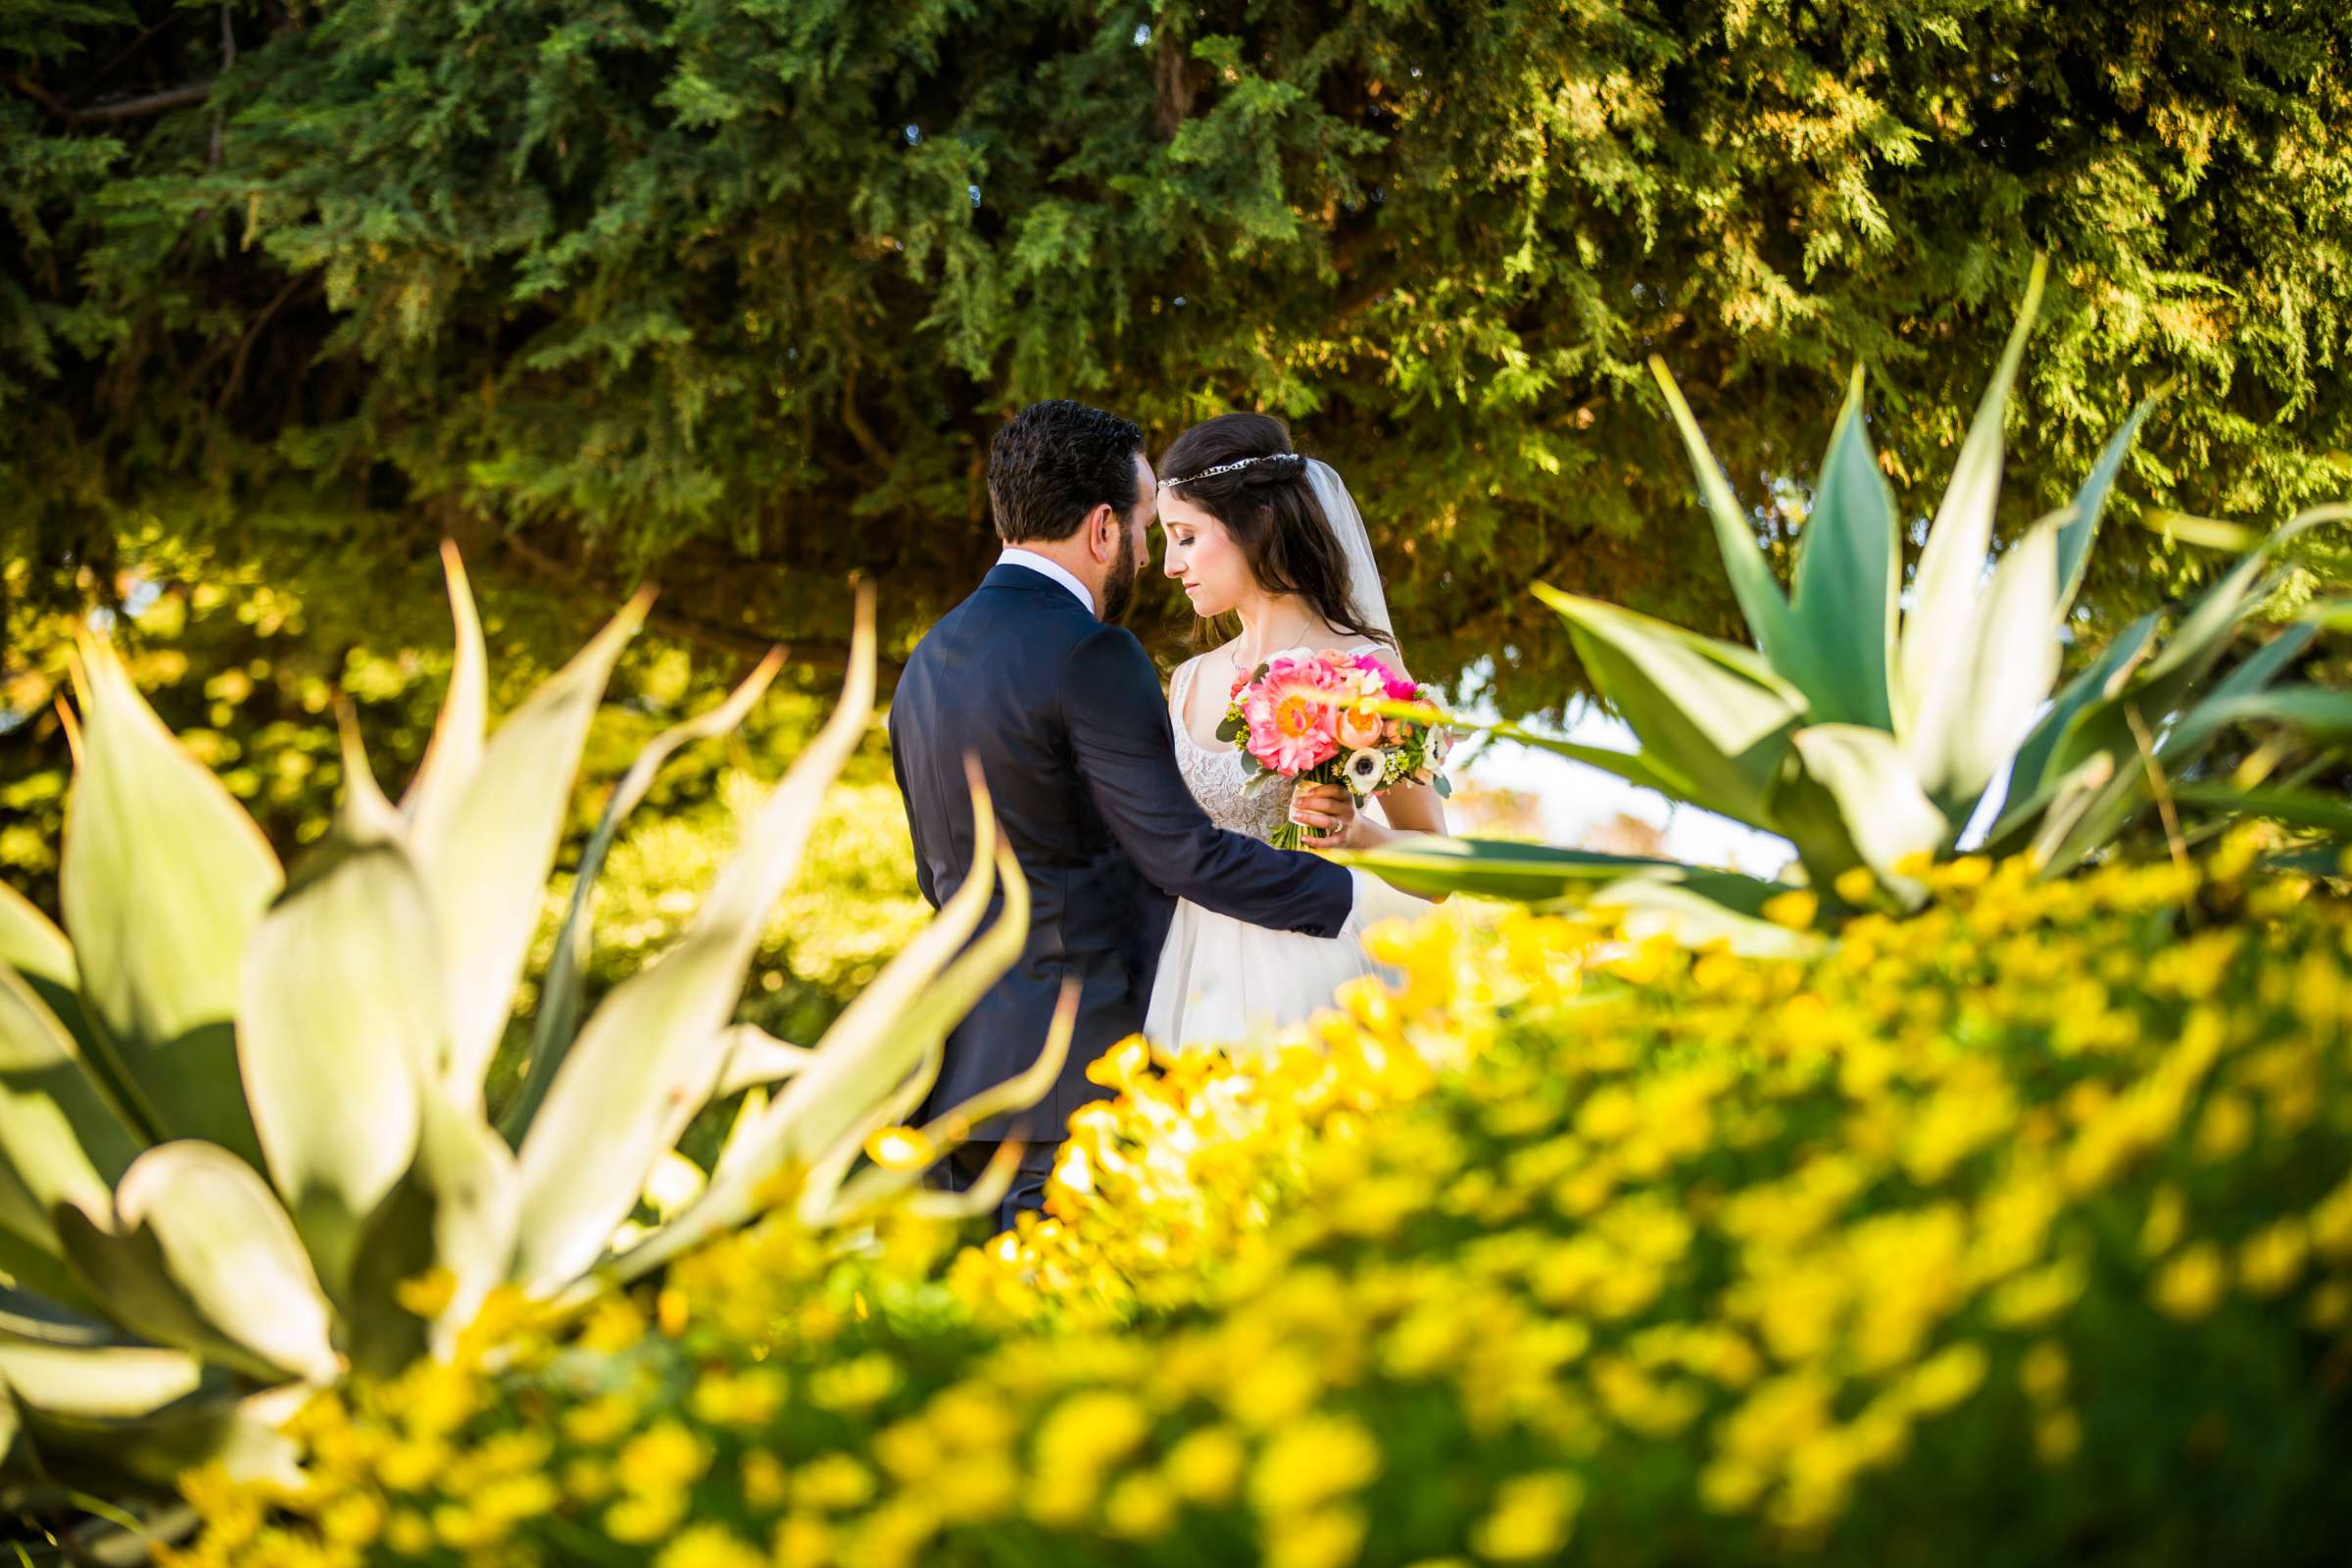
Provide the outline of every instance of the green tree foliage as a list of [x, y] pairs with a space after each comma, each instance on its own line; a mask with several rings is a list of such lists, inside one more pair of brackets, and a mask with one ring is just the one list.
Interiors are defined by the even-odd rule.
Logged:
[[[2173, 382], [2123, 483], [2123, 499], [2262, 520], [2342, 487], [2352, 417], [2343, 359], [2352, 322], [2352, 18], [2321, 0], [2179, 0], [2125, 8], [1962, 0], [1835, 6], [1460, 5], [855, 5], [842, 0], [516, 3], [5, 0], [0, 121], [0, 487], [22, 500], [4, 524], [29, 593], [102, 593], [123, 516], [142, 515], [305, 572], [321, 557], [418, 563], [443, 531], [600, 606], [641, 570], [664, 581], [670, 625], [726, 647], [777, 635], [823, 656], [849, 569], [882, 572], [898, 647], [962, 591], [988, 555], [984, 443], [1009, 408], [1065, 393], [1129, 410], [1163, 443], [1190, 419], [1236, 404], [1279, 410], [1351, 476], [1382, 545], [1409, 657], [1435, 676], [1494, 657], [1494, 697], [1509, 710], [1554, 702], [1580, 675], [1522, 586], [1536, 577], [1716, 632], [1733, 628], [1684, 466], [1641, 364], [1653, 351], [1673, 366], [1784, 570], [1832, 392], [1857, 361], [1886, 393], [1871, 433], [1907, 514], [1935, 494], [2038, 246], [2054, 257], [2043, 345], [2024, 389], [2004, 528], [2056, 502], [2138, 397]], [[2110, 618], [2204, 573], [2201, 558], [2152, 534], [2103, 555], [2089, 598]]]

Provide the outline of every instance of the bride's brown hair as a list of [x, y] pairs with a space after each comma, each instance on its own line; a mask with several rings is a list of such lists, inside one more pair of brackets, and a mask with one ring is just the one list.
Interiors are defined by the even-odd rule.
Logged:
[[[1369, 626], [1348, 594], [1348, 562], [1309, 481], [1306, 460], [1293, 450], [1288, 424], [1274, 416], [1233, 412], [1204, 420], [1182, 433], [1157, 462], [1163, 489], [1215, 516], [1240, 549], [1257, 584], [1268, 593], [1299, 596], [1333, 630], [1395, 647], [1394, 637]], [[1218, 640], [1212, 621], [1204, 617], [1195, 625], [1195, 643], [1204, 649]], [[1224, 472], [1207, 472], [1231, 464], [1247, 464]]]

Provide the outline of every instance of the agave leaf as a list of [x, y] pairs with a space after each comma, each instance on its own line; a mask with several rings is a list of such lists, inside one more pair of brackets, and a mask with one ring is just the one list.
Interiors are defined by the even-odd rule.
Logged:
[[[54, 1404], [20, 1389], [17, 1399], [24, 1433], [36, 1452], [45, 1481], [113, 1494], [126, 1478], [140, 1491], [172, 1491], [183, 1473], [199, 1466], [220, 1466], [233, 1481], [266, 1482], [296, 1491], [303, 1484], [294, 1442], [280, 1431], [284, 1413], [255, 1414], [277, 1391], [237, 1399], [224, 1375], [204, 1373], [184, 1353], [128, 1347], [97, 1350], [63, 1350], [38, 1346], [27, 1349], [0, 1349], [0, 1382], [22, 1375]], [[196, 1384], [176, 1396], [165, 1396], [177, 1381], [175, 1369], [162, 1361], [143, 1364], [136, 1357], [176, 1356], [199, 1375]]]
[[[440, 1093], [427, 1092], [419, 1101], [419, 1139], [415, 1162], [368, 1219], [353, 1269], [348, 1311], [351, 1360], [357, 1369], [387, 1375], [427, 1352], [449, 1354], [458, 1332], [473, 1320], [488, 1293], [508, 1278], [513, 1264], [520, 1206], [520, 1182], [513, 1152], [497, 1131]], [[411, 1310], [401, 1287], [446, 1269], [450, 1288], [443, 1306], [429, 1317]]]
[[1951, 711], [1951, 701], [1936, 694], [1963, 675], [1976, 644], [1979, 589], [1990, 545], [2001, 475], [2003, 428], [2008, 400], [2040, 301], [2046, 272], [2046, 256], [2035, 255], [2024, 302], [1994, 376], [1984, 392], [1923, 550], [1913, 585], [1913, 606], [1903, 624], [1898, 650], [1896, 726], [1906, 737], [1936, 722], [1931, 714]]
[[2333, 794], [2294, 788], [2242, 789], [2227, 784], [2191, 784], [2175, 787], [2173, 794], [2178, 802], [2237, 814], [2267, 817], [2293, 827], [2326, 833], [2338, 838], [2352, 839], [2352, 804]]
[[60, 878], [61, 905], [74, 939], [82, 990], [110, 1078], [143, 1135], [203, 1137], [258, 1163], [260, 1154], [237, 1076], [232, 1023], [242, 951], [283, 879], [276, 858], [256, 826], [212, 773], [181, 748], [144, 701], [110, 646], [85, 636], [76, 672], [84, 725], [83, 755], [69, 795]]
[[1002, 1141], [979, 1176], [961, 1192], [931, 1191], [914, 1193], [906, 1200], [906, 1208], [913, 1216], [948, 1221], [968, 1219], [993, 1212], [1003, 1201], [1016, 1175], [1027, 1145], [1017, 1140]]
[[1918, 723], [1903, 737], [1903, 747], [1923, 790], [1949, 818], [1965, 821], [1975, 801], [2029, 735], [2055, 679], [2062, 651], [2057, 640], [2058, 537], [2066, 513], [2038, 523], [2000, 560], [1971, 630], [1975, 645], [1946, 668], [1913, 712]]
[[970, 1097], [933, 1118], [922, 1130], [924, 1138], [935, 1146], [956, 1144], [968, 1138], [972, 1129], [999, 1115], [1023, 1109], [1038, 1102], [1054, 1088], [1066, 1062], [1082, 991], [1075, 977], [1065, 981], [1044, 1045], [1030, 1066], [1017, 1075]]
[[481, 761], [487, 725], [488, 672], [484, 637], [467, 576], [455, 541], [444, 540], [441, 553], [456, 631], [451, 681], [425, 754], [403, 799], [402, 808], [417, 843], [439, 843]]
[[23, 1404], [67, 1416], [125, 1418], [148, 1415], [198, 1390], [204, 1378], [200, 1360], [183, 1350], [146, 1346], [120, 1339], [92, 1344], [69, 1344], [24, 1335], [0, 1326], [0, 1378]]
[[1692, 415], [1662, 359], [1653, 355], [1647, 363], [1664, 396], [1698, 480], [1726, 570], [1756, 645], [1770, 662], [1809, 691], [1810, 652], [1755, 536], [1753, 524], [1713, 457]]
[[1799, 536], [1793, 576], [1792, 611], [1796, 628], [1807, 648], [1804, 672], [1791, 671], [1809, 698], [1813, 720], [1893, 728], [1889, 674], [1893, 655], [1900, 568], [1899, 538], [1892, 498], [1864, 430], [1861, 369], [1857, 366], [1822, 466], [1811, 512]]
[[[2122, 732], [2076, 768], [2082, 774], [2102, 758], [2112, 762], [2112, 775], [2096, 778], [2072, 817], [2058, 829], [2043, 827], [2030, 849], [2046, 876], [2067, 872], [2113, 840], [2147, 804], [2152, 795], [2150, 768], [2179, 773], [2193, 766], [2223, 730], [2238, 722], [2291, 722], [2301, 719], [2350, 718], [2344, 694], [2311, 687], [2265, 690], [2309, 641], [2313, 628], [2293, 625], [2244, 659], [2200, 702], [2156, 738], [2153, 757], [2143, 754], [2141, 734], [2154, 729], [2159, 717], [2138, 710], [2129, 690], [2102, 709], [2087, 710], [2069, 731], [2069, 744], [2080, 746], [2094, 719], [2106, 733]], [[2133, 713], [2139, 712], [2139, 730], [2131, 726]]]
[[282, 1206], [250, 1165], [215, 1146], [185, 1140], [152, 1148], [134, 1161], [116, 1191], [112, 1225], [102, 1225], [75, 1205], [61, 1205], [54, 1215], [68, 1258], [110, 1314], [151, 1340], [195, 1351], [209, 1358], [270, 1380], [290, 1373], [315, 1383], [330, 1381], [339, 1367], [329, 1338], [329, 1309], [311, 1263]]
[[1656, 766], [1656, 759], [1644, 755], [1624, 753], [1543, 734], [1509, 720], [1483, 722], [1438, 710], [1425, 702], [1379, 702], [1367, 706], [1382, 716], [1403, 718], [1445, 729], [1462, 738], [1482, 734], [1514, 742], [1594, 767], [1632, 783], [1680, 799], [1688, 799], [1692, 786]]
[[[913, 1070], [880, 1102], [850, 1121], [833, 1142], [809, 1160], [793, 1202], [800, 1223], [814, 1229], [843, 1214], [845, 1183], [873, 1135], [905, 1123], [927, 1099], [944, 1059], [944, 1039], [927, 1039]], [[901, 1183], [901, 1173], [894, 1171], [879, 1185], [868, 1189], [877, 1192]]]
[[268, 1168], [332, 1298], [342, 1299], [362, 1223], [409, 1167], [418, 1140], [420, 1089], [441, 1073], [446, 1036], [437, 944], [427, 892], [405, 849], [393, 841], [357, 839], [333, 832], [301, 866], [247, 947], [239, 1033], [244, 1079]]
[[[977, 767], [971, 771], [976, 817], [973, 872], [938, 915], [844, 1011], [817, 1044], [814, 1059], [777, 1094], [763, 1130], [779, 1146], [750, 1152], [772, 1166], [809, 1158], [840, 1140], [897, 1084], [906, 1079], [990, 987], [1013, 964], [1026, 942], [1031, 894], [1008, 846], [1004, 845]], [[979, 939], [964, 945], [994, 901], [996, 917]]]
[[[1030, 896], [1009, 850], [1000, 851], [984, 780], [974, 766], [975, 858], [970, 874], [933, 919], [850, 1004], [815, 1048], [815, 1057], [725, 1152], [703, 1198], [614, 1265], [620, 1279], [632, 1279], [753, 1216], [773, 1182], [795, 1167], [806, 1171], [902, 1085], [984, 992], [1013, 964], [1027, 940]], [[998, 879], [1003, 880], [1003, 909], [987, 933], [964, 948], [989, 908]]]
[[1894, 897], [1914, 908], [1925, 900], [1925, 886], [1895, 868], [1910, 857], [1935, 854], [1952, 838], [1952, 823], [1924, 794], [1898, 742], [1886, 732], [1859, 725], [1814, 725], [1797, 731], [1793, 739], [1795, 761], [1774, 798], [1775, 816], [1800, 849], [1815, 886], [1826, 886], [1851, 864], [1864, 864]]
[[622, 822], [642, 801], [669, 757], [686, 745], [726, 734], [740, 724], [782, 665], [782, 649], [772, 649], [721, 704], [661, 733], [642, 750], [614, 791], [581, 856], [567, 910], [540, 992], [528, 1076], [500, 1122], [511, 1144], [519, 1145], [576, 1034], [582, 978], [591, 941], [590, 899], [605, 859]]
[[2097, 753], [2067, 774], [2026, 854], [2044, 879], [2068, 873], [2113, 841], [2143, 805], [2147, 788], [2146, 760], [2135, 752], [2122, 755]]
[[414, 846], [434, 904], [449, 1017], [450, 1080], [462, 1102], [478, 1106], [484, 1071], [507, 1020], [553, 862], [587, 729], [622, 648], [642, 623], [651, 591], [637, 595], [585, 648], [502, 721], [440, 828], [419, 819]]
[[2323, 523], [2352, 518], [2352, 504], [2309, 508], [2276, 531], [2205, 592], [2159, 653], [2151, 659], [2122, 697], [2147, 715], [2169, 714], [2220, 658], [2235, 628], [2263, 598], [2262, 572], [2267, 564], [2299, 534]]
[[2141, 515], [2141, 525], [2160, 535], [2169, 543], [2177, 540], [2209, 549], [2240, 553], [2256, 548], [2262, 537], [2258, 531], [2245, 525], [2162, 508], [2148, 508]]
[[2141, 402], [2108, 442], [2074, 497], [2071, 516], [2061, 530], [2058, 542], [2058, 612], [2062, 617], [2071, 609], [2079, 593], [2107, 500], [2124, 461], [2153, 404], [2152, 399]]
[[63, 934], [40, 909], [10, 885], [0, 881], [0, 964], [14, 969], [28, 982], [60, 1020], [71, 1028], [80, 1022], [78, 975], [72, 948]]
[[860, 588], [849, 679], [835, 713], [748, 825], [740, 850], [723, 869], [690, 927], [672, 948], [613, 991], [591, 1016], [549, 1090], [519, 1150], [523, 1216], [516, 1267], [526, 1288], [539, 1295], [557, 1290], [593, 1264], [629, 1211], [653, 1161], [669, 1147], [720, 1079], [725, 1024], [738, 1000], [767, 913], [795, 873], [822, 799], [863, 738], [871, 710], [875, 682], [872, 592]]
[[1689, 886], [1703, 897], [1743, 913], [1757, 914], [1766, 901], [1788, 888], [1759, 879], [1661, 858], [1628, 857], [1517, 842], [1420, 835], [1378, 850], [1340, 852], [1329, 858], [1369, 872], [1404, 892], [1430, 897], [1460, 894], [1530, 904], [1585, 901], [1596, 888], [1624, 880], [1654, 880]]
[[[916, 1135], [923, 1146], [944, 1151], [969, 1139], [972, 1129], [994, 1117], [1032, 1106], [1053, 1090], [1065, 1064], [1082, 993], [1078, 980], [1066, 978], [1045, 1043], [1028, 1069], [982, 1091], [932, 1118]], [[812, 1180], [803, 1192], [803, 1214], [812, 1223], [841, 1223], [908, 1189], [921, 1179], [923, 1167], [888, 1167], [876, 1165], [839, 1186], [838, 1196], [830, 1196], [835, 1183]], [[860, 1131], [842, 1165], [844, 1171], [867, 1139]], [[1019, 1152], [1020, 1140], [1002, 1140], [991, 1168], [1007, 1148]], [[975, 1214], [994, 1207], [999, 1199], [972, 1210]], [[877, 1124], [886, 1127], [900, 1120], [895, 1114]], [[906, 1107], [920, 1102], [919, 1094]], [[919, 1086], [927, 1093], [927, 1080]]]
[[813, 1060], [814, 1053], [808, 1048], [781, 1041], [755, 1025], [737, 1023], [725, 1031], [724, 1063], [714, 1098], [724, 1099], [748, 1089], [772, 1083], [796, 1074]]
[[2162, 752], [2169, 763], [2181, 766], [2183, 753], [2206, 744], [2222, 729], [2236, 723], [2275, 723], [2286, 725], [2313, 739], [2332, 743], [2352, 738], [2352, 692], [2308, 685], [2296, 685], [2256, 692], [2219, 694], [2198, 705], [2179, 723]]
[[2049, 776], [2049, 763], [2071, 721], [2089, 705], [2114, 695], [2149, 651], [2158, 616], [2153, 612], [2128, 625], [2094, 661], [2061, 689], [2015, 754], [2000, 820], [1990, 837], [1997, 841], [2011, 824], [2012, 809], [2021, 806], [2037, 811], [2054, 789], [2056, 780]]
[[55, 1253], [58, 1243], [46, 1216], [58, 1203], [75, 1203], [101, 1212], [111, 1205], [114, 1187], [136, 1157], [142, 1145], [106, 1095], [85, 1070], [78, 1045], [24, 980], [14, 969], [0, 968], [0, 1162], [28, 1199], [38, 1230], [16, 1229]]
[[0, 1275], [15, 1286], [78, 1310], [97, 1311], [97, 1306], [64, 1259], [63, 1247], [48, 1213], [35, 1208], [28, 1195], [12, 1175], [0, 1175], [0, 1189], [6, 1190], [5, 1214], [0, 1217]]
[[1675, 799], [1690, 799], [1694, 786], [1660, 769], [1654, 759], [1642, 754], [1629, 754], [1542, 735], [1513, 722], [1490, 726], [1494, 734], [1601, 770], [1638, 786], [1648, 788]]
[[1659, 936], [1690, 949], [1719, 949], [1748, 958], [1802, 958], [1821, 952], [1826, 943], [1816, 933], [1789, 929], [1723, 905], [1691, 886], [1646, 879], [1633, 879], [1603, 886], [1586, 905], [1589, 911], [1615, 915], [1627, 937], [1640, 941]]
[[1753, 826], [1768, 826], [1764, 799], [1787, 750], [1789, 733], [1804, 712], [1804, 698], [1748, 650], [1703, 638], [1644, 615], [1538, 585], [1535, 592], [1568, 621], [1580, 660], [1642, 743], [1644, 758], [1657, 771], [1690, 781], [1693, 791], [1685, 799]]

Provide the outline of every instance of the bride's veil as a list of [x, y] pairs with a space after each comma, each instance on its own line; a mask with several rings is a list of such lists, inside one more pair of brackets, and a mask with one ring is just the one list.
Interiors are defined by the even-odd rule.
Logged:
[[1344, 480], [1330, 465], [1310, 458], [1306, 466], [1312, 490], [1344, 552], [1348, 567], [1348, 593], [1351, 604], [1367, 628], [1393, 639], [1394, 632], [1382, 582], [1365, 524]]

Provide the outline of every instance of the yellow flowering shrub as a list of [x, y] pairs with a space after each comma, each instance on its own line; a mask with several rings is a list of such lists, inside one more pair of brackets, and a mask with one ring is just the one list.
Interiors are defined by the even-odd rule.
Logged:
[[2233, 846], [2199, 867], [2118, 867], [2044, 886], [2014, 867], [1962, 863], [1921, 916], [1860, 919], [1813, 958], [1766, 961], [1641, 944], [1571, 921], [1521, 914], [1475, 930], [1445, 914], [1389, 939], [1405, 986], [1351, 992], [1346, 1011], [1261, 1051], [1155, 1063], [1132, 1047], [1103, 1065], [1121, 1097], [1081, 1118], [1052, 1193], [1053, 1217], [976, 1248], [904, 1215], [850, 1252], [782, 1225], [753, 1229], [570, 1323], [485, 1325], [457, 1363], [319, 1399], [301, 1419], [311, 1482], [273, 1494], [196, 1474], [185, 1490], [207, 1525], [180, 1564], [645, 1562], [663, 1568], [1133, 1563], [1397, 1564], [2331, 1560], [2352, 1514], [2339, 1477], [2352, 1453], [2352, 910], [2311, 882], [2253, 871]]

